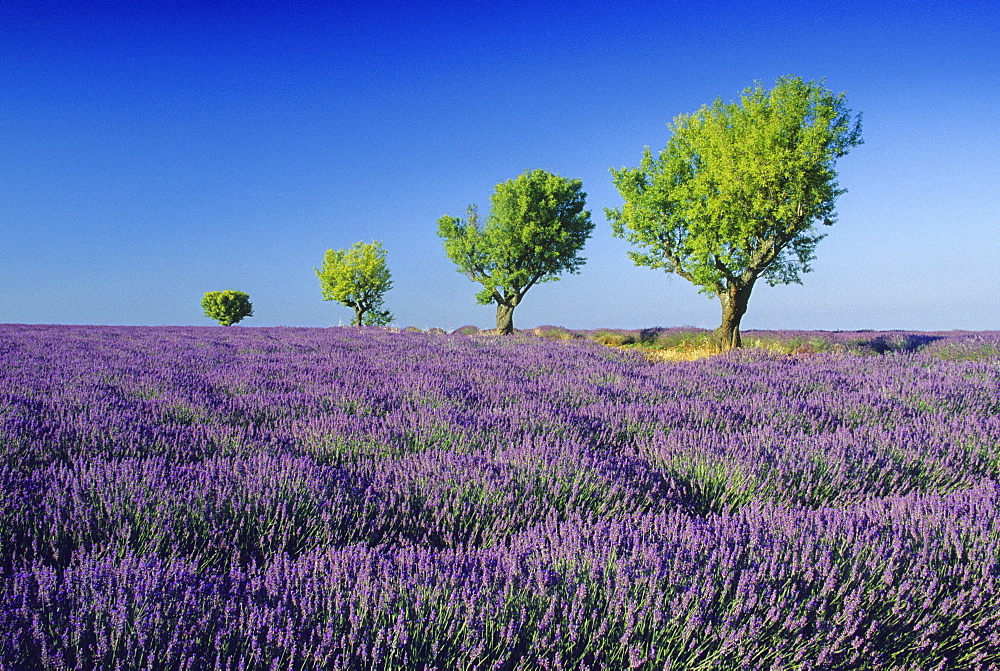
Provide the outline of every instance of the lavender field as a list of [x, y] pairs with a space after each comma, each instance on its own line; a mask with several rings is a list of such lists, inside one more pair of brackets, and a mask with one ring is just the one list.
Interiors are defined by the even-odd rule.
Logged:
[[[756, 349], [696, 361], [664, 362], [589, 341], [393, 332], [376, 328], [96, 327], [2, 325], [0, 334], [0, 669], [704, 669], [1000, 669], [1000, 334], [823, 334], [819, 353], [789, 355]], [[774, 338], [817, 339], [819, 334], [779, 333]]]

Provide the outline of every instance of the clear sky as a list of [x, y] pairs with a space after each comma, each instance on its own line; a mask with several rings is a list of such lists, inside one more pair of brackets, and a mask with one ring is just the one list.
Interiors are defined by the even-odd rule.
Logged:
[[993, 1], [829, 2], [566, 1], [414, 2], [62, 2], [8, 0], [0, 4], [0, 322], [104, 324], [213, 324], [199, 309], [203, 292], [233, 288], [250, 293], [256, 313], [242, 324], [324, 326], [350, 322], [352, 310], [322, 299], [315, 273], [326, 249], [382, 240], [396, 286], [385, 297], [398, 326], [493, 327], [495, 309], [474, 303], [475, 286], [445, 257], [435, 224], [442, 215], [462, 216], [471, 202], [486, 212], [494, 185], [535, 167], [582, 180], [596, 226], [581, 273], [532, 289], [514, 315], [517, 328], [554, 324], [574, 328], [718, 325], [720, 305], [677, 276], [631, 265], [626, 242], [612, 237], [603, 209], [622, 204], [608, 169], [637, 165], [646, 144], [656, 152], [667, 143], [669, 121], [719, 97], [731, 100], [757, 79], [769, 86], [782, 74], [820, 79], [863, 116], [865, 143], [840, 161], [838, 216], [802, 285], [755, 288], [744, 329], [1000, 329], [1000, 11]]

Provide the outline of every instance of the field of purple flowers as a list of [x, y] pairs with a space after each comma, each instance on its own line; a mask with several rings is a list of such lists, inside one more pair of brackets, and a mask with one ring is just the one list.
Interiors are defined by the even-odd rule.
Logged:
[[641, 354], [590, 342], [351, 329], [39, 326], [5, 325], [0, 327], [0, 669], [675, 669], [996, 669], [1000, 659], [1000, 334], [770, 334], [775, 338], [824, 339], [821, 353], [795, 356], [754, 349], [691, 362], [656, 363]]

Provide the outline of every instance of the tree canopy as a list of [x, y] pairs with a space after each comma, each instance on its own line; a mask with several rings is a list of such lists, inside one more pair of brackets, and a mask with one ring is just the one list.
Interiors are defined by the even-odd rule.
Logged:
[[497, 303], [497, 330], [502, 333], [513, 333], [513, 312], [529, 289], [539, 283], [557, 280], [562, 272], [577, 272], [586, 260], [578, 255], [594, 228], [589, 212], [584, 210], [586, 194], [582, 190], [582, 182], [537, 169], [496, 185], [491, 200], [491, 210], [485, 222], [480, 222], [476, 205], [469, 206], [466, 220], [444, 215], [438, 222], [438, 235], [443, 238], [446, 253], [461, 273], [484, 286], [476, 296], [480, 304]]
[[761, 278], [771, 285], [801, 282], [800, 273], [809, 272], [817, 242], [824, 237], [814, 226], [834, 224], [834, 199], [845, 192], [836, 181], [835, 161], [862, 143], [860, 117], [852, 118], [843, 93], [834, 95], [819, 82], [807, 82], [798, 77], [784, 76], [768, 91], [759, 82], [743, 91], [739, 103], [717, 100], [692, 114], [677, 116], [669, 127], [672, 133], [665, 148], [655, 158], [647, 146], [639, 167], [611, 170], [615, 184], [625, 202], [621, 208], [606, 210], [614, 233], [643, 249], [629, 254], [635, 263], [677, 274], [699, 287], [698, 291], [721, 298], [722, 323], [715, 333], [722, 350], [741, 346], [739, 325], [755, 282]]
[[224, 326], [229, 326], [239, 322], [244, 318], [253, 315], [253, 308], [248, 294], [244, 292], [235, 290], [218, 291], [206, 292], [202, 298], [201, 305], [206, 316], [217, 321]]
[[391, 275], [386, 264], [386, 251], [378, 240], [371, 243], [358, 242], [349, 249], [327, 250], [321, 268], [315, 270], [320, 282], [323, 300], [333, 300], [355, 310], [353, 325], [386, 325], [394, 319], [390, 311], [382, 309], [384, 294], [392, 288]]

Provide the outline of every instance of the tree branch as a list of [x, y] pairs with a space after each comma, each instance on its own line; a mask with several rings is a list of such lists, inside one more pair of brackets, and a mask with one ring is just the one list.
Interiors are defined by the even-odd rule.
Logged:
[[522, 296], [539, 280], [545, 275], [541, 273], [536, 273], [530, 280], [523, 288], [520, 293], [520, 296]]
[[469, 266], [470, 270], [467, 272], [467, 276], [472, 280], [482, 283], [491, 279], [489, 274], [486, 273], [485, 269], [478, 265], [470, 262]]
[[734, 276], [726, 265], [722, 263], [718, 256], [713, 254], [712, 257], [715, 269], [721, 273], [728, 283], [734, 283], [736, 278]]

